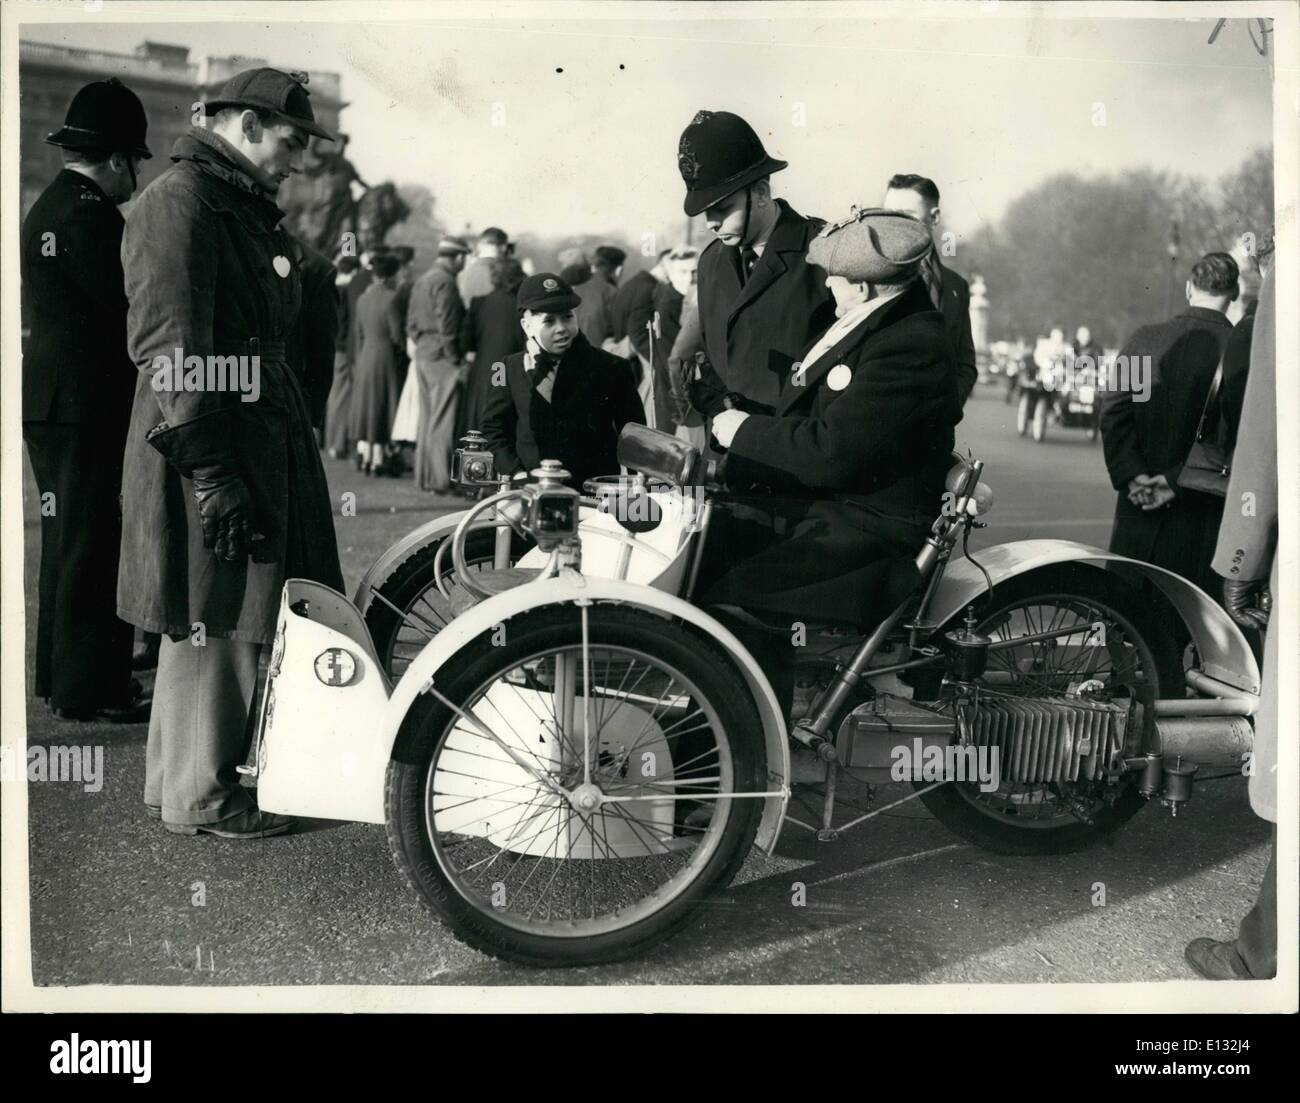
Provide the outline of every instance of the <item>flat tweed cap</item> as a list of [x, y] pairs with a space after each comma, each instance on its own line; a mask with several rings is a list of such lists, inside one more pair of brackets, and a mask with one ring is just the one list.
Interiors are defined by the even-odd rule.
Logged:
[[822, 268], [830, 275], [841, 276], [853, 282], [884, 283], [901, 283], [916, 275], [922, 261], [933, 246], [929, 228], [919, 220], [905, 213], [877, 208], [854, 210], [848, 219], [827, 227], [809, 245], [807, 261]]

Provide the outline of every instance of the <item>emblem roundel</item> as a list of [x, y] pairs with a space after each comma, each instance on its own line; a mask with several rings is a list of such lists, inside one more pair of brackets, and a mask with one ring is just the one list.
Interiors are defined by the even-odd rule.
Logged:
[[548, 278], [543, 281], [543, 286], [545, 290], [549, 292], [557, 290], [559, 286], [557, 280]]
[[847, 388], [852, 378], [852, 371], [846, 364], [838, 364], [831, 369], [827, 377], [827, 384], [830, 389], [838, 392]]
[[700, 175], [701, 165], [694, 156], [689, 141], [683, 139], [679, 153], [679, 171], [684, 181], [688, 186], [692, 186]]
[[291, 270], [291, 265], [289, 259], [282, 255], [278, 255], [273, 258], [272, 265], [277, 274], [282, 278], [287, 278]]

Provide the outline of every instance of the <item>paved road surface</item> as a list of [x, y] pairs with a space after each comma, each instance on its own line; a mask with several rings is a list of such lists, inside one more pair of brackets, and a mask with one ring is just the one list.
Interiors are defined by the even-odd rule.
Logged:
[[[41, 702], [29, 702], [29, 735], [33, 742], [104, 746], [105, 786], [93, 795], [70, 783], [29, 786], [33, 969], [40, 984], [531, 984], [1075, 982], [1187, 979], [1181, 946], [1195, 935], [1227, 936], [1252, 898], [1267, 859], [1267, 828], [1250, 813], [1242, 780], [1205, 782], [1177, 821], [1157, 807], [1146, 810], [1109, 847], [1053, 859], [1001, 859], [959, 841], [913, 801], [829, 846], [798, 830], [787, 830], [774, 859], [751, 859], [735, 885], [686, 932], [642, 959], [612, 967], [544, 973], [499, 964], [464, 947], [428, 919], [398, 879], [380, 826], [318, 824], [302, 834], [252, 843], [173, 837], [145, 818], [141, 804], [145, 728], [54, 723]], [[1032, 536], [1059, 536], [1105, 546], [1113, 501], [1099, 450], [1075, 431], [1057, 431], [1041, 446], [1015, 436], [1011, 409], [992, 386], [976, 392], [958, 436], [983, 459], [998, 502], [977, 546]], [[419, 495], [408, 480], [361, 480], [342, 462], [328, 464], [336, 496], [355, 494], [356, 516], [336, 520], [349, 585], [378, 551], [422, 519], [455, 504]], [[30, 478], [26, 503], [27, 617], [33, 624], [38, 527]], [[796, 881], [806, 888], [806, 905], [792, 905]], [[904, 793], [887, 786], [876, 797], [882, 803]], [[201, 881], [206, 905], [191, 903]]]

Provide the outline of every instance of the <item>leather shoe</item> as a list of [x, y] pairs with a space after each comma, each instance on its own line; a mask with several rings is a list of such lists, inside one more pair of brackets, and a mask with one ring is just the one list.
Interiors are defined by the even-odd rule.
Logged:
[[52, 712], [59, 719], [77, 722], [142, 723], [148, 720], [151, 712], [151, 698], [145, 695], [141, 684], [132, 678], [125, 699], [118, 703], [89, 706], [55, 707]]
[[201, 824], [179, 824], [164, 821], [163, 826], [171, 833], [182, 835], [210, 834], [220, 838], [239, 839], [254, 839], [280, 835], [288, 832], [296, 826], [296, 821], [291, 818], [263, 812], [256, 808], [251, 808], [233, 816], [213, 823]]
[[1212, 980], [1256, 979], [1251, 975], [1237, 951], [1235, 941], [1219, 941], [1208, 938], [1197, 938], [1185, 947], [1185, 960], [1202, 977]]

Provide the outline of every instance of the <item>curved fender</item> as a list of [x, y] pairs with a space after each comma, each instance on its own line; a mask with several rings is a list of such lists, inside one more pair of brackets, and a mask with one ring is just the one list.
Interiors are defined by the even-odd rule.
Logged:
[[381, 586], [395, 570], [413, 554], [424, 546], [435, 543], [452, 534], [467, 510], [459, 510], [434, 519], [415, 529], [384, 551], [370, 566], [358, 585], [352, 601], [363, 616], [367, 611], [373, 591]]
[[[1252, 695], [1260, 693], [1261, 683], [1258, 665], [1243, 634], [1218, 603], [1192, 583], [1166, 569], [1072, 541], [1039, 539], [1004, 543], [977, 552], [978, 561], [987, 570], [995, 585], [1018, 575], [1056, 563], [1090, 561], [1102, 570], [1102, 563], [1119, 574], [1148, 579], [1164, 594], [1183, 620], [1196, 645], [1205, 674]], [[948, 565], [928, 614], [940, 626], [987, 589], [982, 572], [968, 560], [959, 560]]]
[[[391, 694], [382, 723], [384, 734], [371, 753], [384, 755], [381, 771], [386, 768], [399, 727], [415, 699], [442, 666], [472, 640], [510, 617], [542, 606], [584, 599], [616, 602], [678, 619], [697, 627], [721, 645], [735, 661], [750, 687], [762, 721], [767, 763], [767, 791], [774, 794], [766, 798], [755, 844], [770, 854], [775, 847], [789, 794], [789, 752], [785, 721], [773, 692], [757, 661], [727, 628], [708, 614], [673, 595], [632, 583], [572, 575], [516, 587], [482, 601], [444, 627], [413, 661]], [[373, 789], [378, 805], [377, 822], [383, 822], [382, 784]]]

